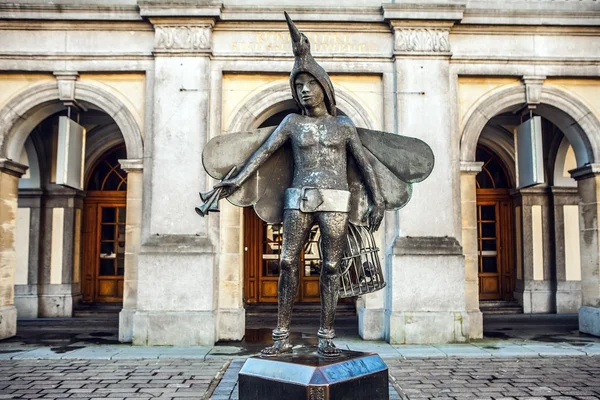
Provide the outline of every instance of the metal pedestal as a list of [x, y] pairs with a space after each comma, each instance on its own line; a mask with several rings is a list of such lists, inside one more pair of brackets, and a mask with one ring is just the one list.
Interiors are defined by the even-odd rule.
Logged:
[[299, 400], [356, 399], [389, 400], [388, 377], [388, 370], [386, 365], [377, 354], [351, 351], [344, 351], [341, 356], [334, 358], [326, 358], [319, 356], [314, 352], [304, 352], [266, 358], [256, 356], [248, 359], [243, 366], [239, 373], [239, 400], [265, 400]]

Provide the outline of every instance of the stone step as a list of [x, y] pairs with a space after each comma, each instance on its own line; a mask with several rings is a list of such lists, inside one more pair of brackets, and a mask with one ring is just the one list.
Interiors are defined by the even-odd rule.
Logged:
[[79, 318], [102, 317], [118, 316], [123, 307], [122, 303], [80, 303], [73, 309], [73, 318]]
[[482, 313], [487, 315], [508, 314], [519, 314], [523, 313], [522, 307], [515, 301], [503, 301], [480, 301], [479, 306]]

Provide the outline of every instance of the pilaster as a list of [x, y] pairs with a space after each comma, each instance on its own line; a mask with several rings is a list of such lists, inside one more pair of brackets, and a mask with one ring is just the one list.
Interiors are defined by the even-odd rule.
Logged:
[[462, 18], [464, 6], [433, 4], [387, 4], [383, 6], [384, 16], [393, 30], [396, 79], [397, 129], [398, 134], [416, 137], [426, 142], [432, 148], [435, 158], [435, 166], [429, 178], [413, 186], [412, 200], [399, 213], [399, 233], [387, 262], [386, 339], [393, 343], [426, 343], [463, 342], [481, 335], [481, 314], [473, 304], [467, 305], [467, 288], [463, 250], [458, 240], [462, 235], [460, 220], [461, 205], [460, 192], [460, 175], [455, 161], [458, 157], [458, 142], [452, 139], [452, 100], [448, 99], [450, 84], [449, 62], [452, 52], [449, 36], [453, 24]]
[[582, 306], [579, 310], [579, 331], [600, 337], [600, 262], [599, 239], [599, 229], [598, 218], [600, 214], [600, 164], [595, 163], [569, 171], [572, 177], [577, 181], [579, 195], [581, 199], [580, 206], [580, 238], [581, 258]]
[[[153, 129], [146, 138], [151, 142], [152, 154], [147, 160], [150, 176], [149, 196], [144, 199], [144, 207], [149, 207], [148, 236], [140, 238], [137, 275], [137, 296], [132, 323], [131, 340], [138, 345], [212, 345], [216, 339], [216, 309], [218, 292], [214, 237], [208, 228], [211, 217], [202, 219], [195, 214], [194, 206], [198, 201], [198, 191], [206, 186], [207, 178], [201, 163], [202, 150], [209, 136], [210, 62], [213, 26], [221, 6], [206, 2], [201, 4], [189, 2], [180, 3], [145, 1], [139, 3], [141, 15], [149, 18], [155, 30], [154, 53], [155, 59], [154, 84]], [[128, 295], [128, 307], [133, 305], [133, 297]], [[122, 339], [126, 337], [124, 324]]]
[[52, 184], [43, 196], [41, 212], [41, 252], [40, 256], [44, 261], [39, 275], [38, 286], [38, 317], [71, 317], [75, 306], [81, 299], [81, 237], [83, 198], [83, 192], [73, 189]]
[[579, 203], [580, 199], [576, 188], [566, 187], [552, 187], [551, 191], [554, 220], [554, 253], [556, 277], [555, 282], [555, 309], [557, 313], [576, 313], [581, 306], [581, 268], [580, 229], [579, 218], [580, 210]]
[[119, 341], [124, 342], [131, 342], [133, 338], [133, 317], [137, 308], [138, 276], [138, 255], [140, 250], [141, 244], [142, 204], [143, 182], [143, 159], [128, 159], [126, 160], [119, 160], [121, 167], [127, 174], [127, 191], [125, 241], [124, 270], [123, 308], [119, 316]]
[[470, 338], [481, 338], [483, 335], [483, 324], [482, 315], [479, 309], [479, 277], [477, 231], [476, 178], [477, 174], [482, 170], [483, 162], [461, 162], [460, 196], [461, 200], [462, 234], [462, 242], [463, 252], [465, 259], [465, 281], [466, 309], [471, 314], [470, 334]]
[[0, 275], [3, 279], [0, 279], [0, 339], [8, 338], [16, 335], [16, 326], [17, 312], [14, 302], [14, 277], [16, 265], [16, 222], [18, 203], [18, 179], [24, 174], [28, 167], [9, 159], [1, 158], [0, 163]]
[[521, 216], [520, 220], [514, 222], [521, 225], [517, 228], [517, 232], [521, 232], [521, 237], [516, 238], [520, 243], [521, 254], [516, 254], [518, 267], [515, 285], [515, 297], [522, 306], [524, 313], [546, 313], [555, 311], [555, 295], [553, 285], [552, 261], [554, 257], [551, 252], [552, 246], [550, 234], [550, 229], [543, 228], [551, 226], [550, 215], [550, 205], [548, 193], [548, 189], [544, 184], [533, 187], [518, 190], [515, 194], [515, 204]]

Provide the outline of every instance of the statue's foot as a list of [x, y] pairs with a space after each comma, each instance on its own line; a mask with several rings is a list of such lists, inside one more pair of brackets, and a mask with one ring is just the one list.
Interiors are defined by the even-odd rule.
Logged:
[[333, 339], [319, 338], [318, 354], [325, 357], [336, 357], [341, 355], [342, 351], [336, 347], [332, 340]]
[[274, 344], [261, 350], [261, 356], [265, 356], [270, 357], [292, 352], [293, 348], [288, 338], [278, 340], [274, 340]]

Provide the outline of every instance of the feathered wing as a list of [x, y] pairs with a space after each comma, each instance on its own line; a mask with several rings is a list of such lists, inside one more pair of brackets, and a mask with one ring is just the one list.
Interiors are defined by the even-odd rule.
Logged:
[[[412, 193], [412, 184], [424, 180], [432, 171], [434, 164], [434, 157], [430, 147], [419, 139], [379, 131], [357, 128], [358, 133], [378, 181], [385, 203], [385, 210], [392, 210], [401, 208], [409, 201]], [[236, 206], [253, 206], [258, 216], [267, 223], [282, 223], [284, 192], [291, 185], [293, 177], [293, 159], [291, 150], [287, 145], [276, 151], [241, 187], [227, 199]], [[240, 170], [254, 151], [260, 147], [276, 127], [269, 127], [247, 132], [221, 135], [210, 140], [203, 151], [203, 165], [208, 174], [215, 179], [222, 179], [233, 166]], [[355, 224], [365, 224], [368, 213], [368, 196], [364, 181], [352, 157], [349, 158], [348, 175], [349, 188], [352, 194], [350, 220]]]

